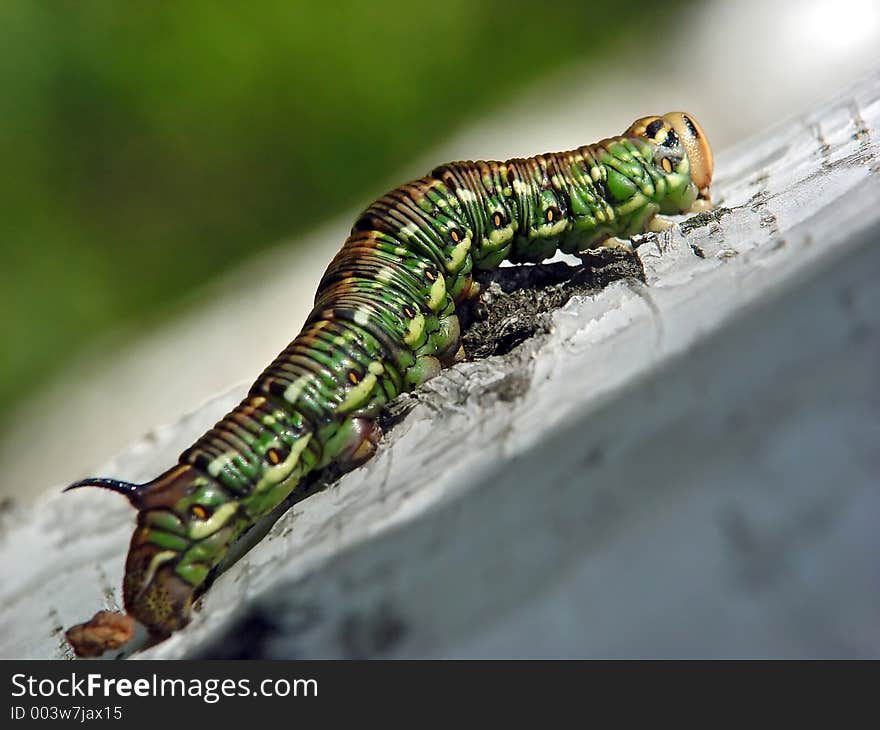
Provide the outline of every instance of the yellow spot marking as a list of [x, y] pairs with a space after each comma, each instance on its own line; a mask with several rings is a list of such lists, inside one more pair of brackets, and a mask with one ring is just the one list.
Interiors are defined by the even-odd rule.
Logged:
[[300, 455], [312, 438], [312, 434], [308, 433], [296, 441], [292, 445], [290, 453], [285, 461], [276, 466], [270, 467], [265, 470], [263, 476], [253, 489], [256, 493], [264, 490], [281, 482], [289, 476], [298, 462]]
[[661, 162], [661, 166], [664, 171], [668, 173], [672, 173], [672, 165], [669, 159], [664, 157]]
[[357, 385], [360, 381], [357, 374], [353, 371], [349, 371], [348, 375], [348, 379], [353, 385]]
[[453, 228], [450, 235], [453, 242], [458, 243], [460, 242], [461, 238], [457, 230]]
[[206, 509], [201, 505], [196, 504], [192, 506], [190, 510], [192, 515], [198, 519], [203, 520], [208, 517], [208, 513]]
[[471, 247], [472, 242], [470, 237], [466, 237], [455, 247], [451, 250], [449, 260], [444, 264], [450, 273], [454, 273], [460, 269]]
[[337, 410], [341, 413], [345, 413], [361, 406], [367, 400], [371, 393], [377, 382], [377, 376], [372, 373], [368, 373], [358, 385], [350, 389], [345, 399], [340, 405]]
[[272, 448], [274, 449], [269, 449], [266, 453], [267, 458], [271, 463], [273, 465], [277, 465], [281, 460], [279, 453], [276, 449]]
[[224, 504], [217, 509], [209, 519], [202, 521], [190, 523], [188, 530], [188, 536], [194, 540], [200, 540], [210, 535], [219, 530], [238, 509], [238, 501], [232, 501]]

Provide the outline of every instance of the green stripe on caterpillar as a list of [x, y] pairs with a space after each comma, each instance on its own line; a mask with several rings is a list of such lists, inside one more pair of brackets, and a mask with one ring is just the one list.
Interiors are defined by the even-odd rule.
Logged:
[[495, 268], [503, 261], [540, 262], [560, 250], [571, 254], [613, 244], [654, 227], [662, 214], [680, 214], [708, 207], [713, 162], [706, 136], [688, 114], [675, 113], [639, 119], [622, 135], [571, 151], [500, 162], [488, 161], [448, 163], [376, 200], [358, 217], [347, 240], [327, 268], [302, 331], [256, 380], [245, 399], [182, 455], [177, 464], [145, 485], [106, 479], [86, 479], [68, 487], [96, 486], [125, 494], [138, 512], [123, 583], [125, 609], [158, 639], [187, 624], [192, 604], [208, 577], [242, 533], [284, 501], [306, 476], [330, 465], [347, 470], [372, 457], [380, 436], [376, 419], [385, 405], [399, 394], [413, 389], [462, 357], [456, 305], [478, 294], [474, 270]]

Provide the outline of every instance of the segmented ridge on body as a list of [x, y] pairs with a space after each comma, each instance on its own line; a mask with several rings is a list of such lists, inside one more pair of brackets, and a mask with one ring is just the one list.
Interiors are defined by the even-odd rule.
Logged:
[[[602, 148], [588, 147], [503, 162], [488, 161], [451, 163], [437, 168], [430, 175], [391, 191], [368, 207], [355, 223], [350, 237], [330, 264], [320, 284], [313, 311], [301, 335], [260, 375], [250, 394], [263, 396], [282, 409], [303, 405], [301, 415], [313, 430], [333, 417], [352, 385], [366, 377], [370, 363], [381, 362], [386, 369], [380, 400], [386, 401], [407, 387], [406, 374], [419, 350], [431, 355], [421, 336], [404, 341], [417, 314], [425, 318], [424, 334], [437, 331], [429, 325], [442, 316], [452, 316], [454, 299], [468, 286], [472, 268], [492, 268], [506, 257], [516, 261], [539, 261], [551, 255], [575, 222], [590, 232], [614, 221], [618, 214], [606, 181], [609, 171], [641, 182], [641, 191], [650, 198], [661, 175], [624, 139], [604, 141]], [[184, 462], [196, 464], [193, 454], [203, 447], [216, 457], [232, 448], [256, 464], [259, 456], [235, 438], [211, 431], [188, 452]], [[606, 147], [613, 143], [626, 148], [624, 155], [608, 156]], [[445, 277], [445, 293], [431, 293]], [[219, 431], [236, 430], [220, 422]], [[292, 399], [290, 389], [295, 383], [296, 400]], [[252, 423], [251, 433], [262, 430]], [[251, 412], [247, 400], [241, 407]]]

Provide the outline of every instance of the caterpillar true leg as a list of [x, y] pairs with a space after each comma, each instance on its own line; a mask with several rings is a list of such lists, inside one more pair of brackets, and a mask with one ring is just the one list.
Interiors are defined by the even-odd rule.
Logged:
[[589, 248], [578, 253], [589, 256], [590, 250], [594, 252], [601, 249], [605, 249], [615, 251], [619, 251], [631, 256], [634, 250], [631, 240], [617, 237], [609, 237], [601, 242], [593, 245]]
[[704, 212], [708, 211], [712, 209], [711, 201], [707, 198], [698, 198], [690, 207], [686, 212], [691, 213], [697, 213]]
[[648, 222], [647, 230], [653, 232], [662, 232], [670, 228], [675, 224], [671, 220], [664, 216], [656, 215]]

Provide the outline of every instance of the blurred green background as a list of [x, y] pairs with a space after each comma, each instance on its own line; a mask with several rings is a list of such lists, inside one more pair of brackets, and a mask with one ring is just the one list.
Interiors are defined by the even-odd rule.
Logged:
[[623, 12], [614, 1], [534, 4], [519, 10], [500, 0], [419, 3], [385, 0], [370, 3], [66, 2], [3, 0], [0, 7], [0, 149], [4, 168], [0, 193], [0, 231], [3, 249], [0, 378], [0, 422], [22, 396], [40, 385], [97, 336], [121, 324], [142, 331], [179, 312], [211, 278], [257, 253], [383, 191], [399, 168], [475, 117], [499, 105], [554, 68], [601, 53], [627, 33], [637, 53], [639, 40], [669, 4], [628, 2]]

